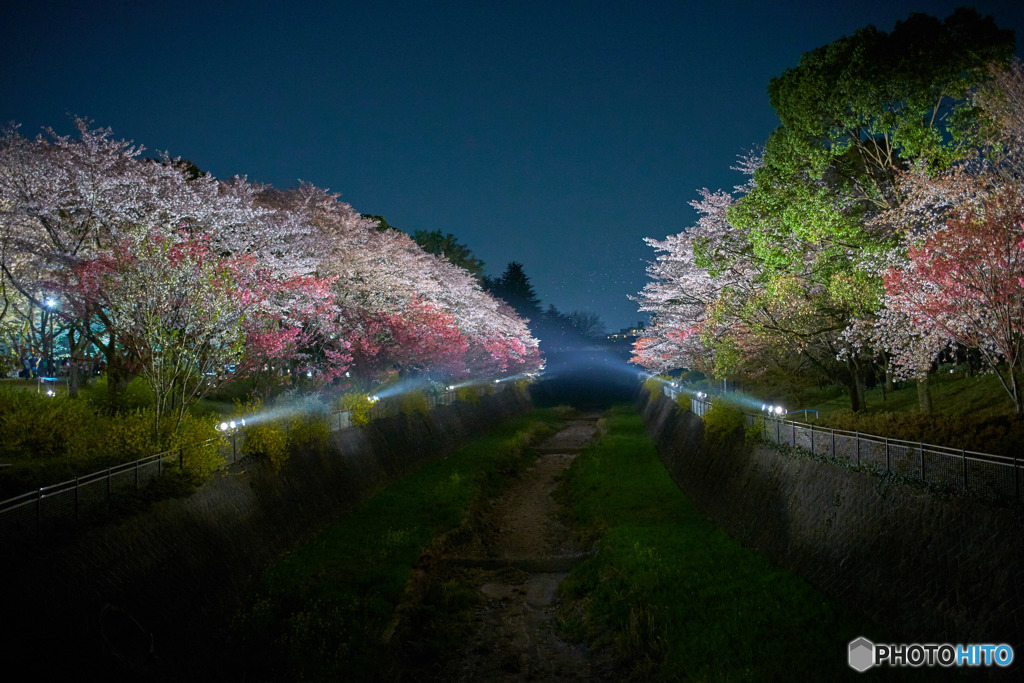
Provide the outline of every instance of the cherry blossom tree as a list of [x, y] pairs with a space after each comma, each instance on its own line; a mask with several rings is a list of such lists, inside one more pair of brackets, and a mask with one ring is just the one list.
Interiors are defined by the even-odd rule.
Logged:
[[155, 436], [161, 439], [163, 422], [169, 420], [170, 431], [175, 431], [186, 411], [201, 398], [230, 379], [230, 372], [243, 358], [245, 337], [242, 324], [251, 293], [237, 288], [236, 263], [213, 254], [208, 241], [199, 236], [161, 231], [157, 227], [144, 235], [140, 234], [120, 240], [108, 250], [80, 263], [70, 271], [65, 294], [77, 307], [103, 311], [110, 331], [115, 331], [126, 354], [132, 359], [154, 394]]
[[[62, 293], [61, 317], [77, 347], [94, 343], [105, 357], [112, 397], [137, 373], [156, 383], [161, 415], [188, 402], [199, 386], [192, 376], [165, 372], [185, 356], [173, 356], [171, 339], [190, 339], [210, 362], [194, 358], [193, 368], [235, 365], [234, 377], [260, 375], [266, 380], [281, 369], [321, 385], [336, 381], [350, 369], [369, 378], [403, 368], [458, 374], [522, 372], [542, 367], [537, 343], [525, 323], [509, 307], [483, 291], [471, 273], [425, 251], [402, 232], [381, 230], [329, 191], [305, 183], [285, 191], [237, 177], [222, 182], [167, 154], [157, 159], [141, 159], [143, 149], [76, 118], [77, 138], [48, 133], [28, 140], [11, 128], [0, 139], [0, 271], [3, 277], [3, 321], [13, 325], [36, 319], [49, 293]], [[218, 307], [208, 329], [182, 317], [206, 306]], [[155, 282], [152, 293], [143, 290], [147, 277]], [[138, 294], [135, 307], [124, 297]], [[228, 378], [215, 373], [213, 384]]]
[[965, 347], [977, 350], [1010, 396], [1018, 413], [1024, 409], [1021, 387], [1024, 376], [1024, 246], [1024, 197], [1018, 187], [1010, 185], [998, 189], [982, 201], [980, 207], [964, 207], [942, 227], [912, 245], [908, 251], [908, 268], [892, 268], [885, 276], [888, 308], [908, 316], [912, 324], [934, 329]]

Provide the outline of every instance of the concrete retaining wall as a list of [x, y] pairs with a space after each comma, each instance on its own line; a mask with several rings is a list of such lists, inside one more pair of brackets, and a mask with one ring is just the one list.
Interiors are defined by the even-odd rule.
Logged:
[[[0, 655], [11, 671], [19, 662], [32, 667], [42, 680], [70, 674], [112, 674], [123, 668], [102, 644], [100, 612], [112, 604], [153, 633], [160, 664], [156, 670], [173, 679], [213, 678], [220, 662], [229, 662], [228, 622], [262, 570], [283, 553], [386, 484], [424, 462], [447, 455], [459, 445], [532, 406], [526, 392], [510, 389], [481, 399], [479, 404], [461, 403], [434, 408], [427, 417], [417, 414], [389, 418], [331, 434], [338, 451], [325, 454], [293, 454], [280, 475], [272, 472], [267, 462], [243, 462], [225, 471], [186, 499], [167, 500], [119, 524], [96, 528], [56, 544], [52, 539], [5, 548], [0, 574], [4, 586], [3, 617], [13, 636], [0, 639]], [[231, 680], [230, 670], [218, 673]]]
[[939, 499], [921, 491], [860, 472], [783, 453], [766, 447], [713, 448], [704, 443], [702, 420], [689, 411], [680, 412], [669, 398], [644, 396], [640, 407], [663, 461], [678, 485], [713, 521], [748, 546], [761, 551], [778, 564], [800, 574], [830, 596], [890, 627], [904, 642], [1009, 643], [1024, 653], [1024, 528], [1019, 510], [990, 507], [962, 498]]

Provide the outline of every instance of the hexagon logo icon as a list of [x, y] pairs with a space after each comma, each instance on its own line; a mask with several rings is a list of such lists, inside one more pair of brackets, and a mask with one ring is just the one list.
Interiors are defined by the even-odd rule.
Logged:
[[860, 637], [849, 643], [848, 662], [850, 667], [859, 672], [864, 672], [873, 666], [874, 662], [874, 644], [865, 638]]

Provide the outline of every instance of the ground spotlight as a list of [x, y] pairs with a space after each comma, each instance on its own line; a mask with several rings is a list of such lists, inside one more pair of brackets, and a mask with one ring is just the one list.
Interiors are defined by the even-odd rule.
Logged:
[[245, 426], [246, 423], [244, 419], [240, 419], [237, 421], [233, 420], [219, 423], [216, 427], [216, 430], [227, 433], [233, 433], [238, 429]]
[[375, 403], [379, 401], [380, 397], [376, 395], [372, 395], [368, 399], [370, 403]]

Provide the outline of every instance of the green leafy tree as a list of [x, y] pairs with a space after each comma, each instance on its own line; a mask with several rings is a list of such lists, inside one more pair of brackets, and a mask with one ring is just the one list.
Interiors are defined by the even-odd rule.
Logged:
[[[967, 97], [971, 89], [991, 76], [990, 65], [1007, 63], [1014, 49], [1013, 32], [997, 28], [992, 18], [960, 8], [944, 20], [916, 13], [887, 33], [870, 26], [803, 55], [798, 65], [771, 81], [768, 92], [781, 123], [766, 142], [761, 161], [746, 192], [728, 211], [729, 222], [744, 233], [749, 243], [749, 261], [759, 264], [761, 284], [774, 300], [798, 291], [801, 315], [757, 327], [756, 331], [779, 344], [799, 343], [833, 352], [836, 333], [857, 320], [870, 319], [880, 306], [882, 287], [876, 271], [860, 267], [863, 260], [896, 247], [898, 233], [872, 218], [902, 204], [899, 174], [918, 162], [938, 171], [973, 152], [977, 113]], [[863, 347], [848, 347], [846, 364], [854, 411], [863, 407], [861, 379], [875, 352]], [[715, 271], [715, 254], [704, 254], [705, 265]], [[759, 302], [741, 302], [761, 309]]]

